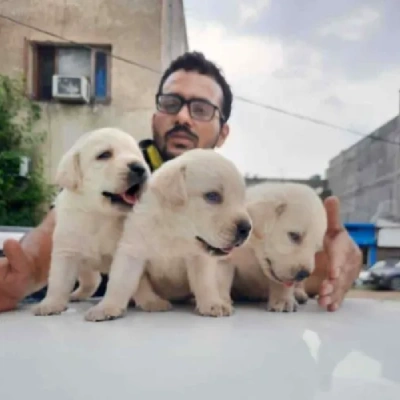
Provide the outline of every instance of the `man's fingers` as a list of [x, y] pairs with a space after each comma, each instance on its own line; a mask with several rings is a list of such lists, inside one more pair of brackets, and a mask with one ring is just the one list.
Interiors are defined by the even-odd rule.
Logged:
[[322, 282], [319, 294], [318, 301], [318, 302], [321, 307], [328, 308], [333, 302], [333, 296], [334, 296], [337, 289], [337, 286], [341, 284], [340, 279], [330, 280], [332, 279], [327, 279]]
[[328, 235], [334, 234], [339, 232], [344, 229], [340, 216], [340, 204], [339, 199], [335, 196], [330, 196], [325, 199], [324, 203], [327, 214]]
[[334, 290], [334, 286], [332, 281], [332, 283], [328, 280], [326, 280], [322, 282], [320, 292], [320, 296], [327, 296], [332, 294]]
[[30, 269], [31, 265], [22, 248], [19, 242], [13, 239], [9, 239], [4, 242], [3, 249], [4, 253], [8, 260], [12, 271], [25, 275], [30, 275], [31, 273]]
[[328, 271], [327, 271], [329, 279], [337, 279], [341, 274], [343, 269], [348, 265], [349, 261], [349, 256], [347, 239], [346, 235], [343, 231], [334, 239], [336, 240], [331, 241], [329, 246], [326, 250], [329, 255]]

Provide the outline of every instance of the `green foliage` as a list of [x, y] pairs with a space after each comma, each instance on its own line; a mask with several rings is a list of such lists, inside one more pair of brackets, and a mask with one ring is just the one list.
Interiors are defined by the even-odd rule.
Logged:
[[[41, 117], [41, 107], [25, 97], [23, 81], [0, 75], [0, 225], [13, 226], [11, 225], [35, 226], [40, 222], [46, 212], [46, 208], [53, 195], [53, 190], [45, 181], [43, 171], [43, 164], [41, 146], [45, 139], [45, 133], [35, 131], [34, 127]], [[20, 176], [20, 166], [22, 157], [28, 157], [30, 164], [28, 174], [24, 177]]]

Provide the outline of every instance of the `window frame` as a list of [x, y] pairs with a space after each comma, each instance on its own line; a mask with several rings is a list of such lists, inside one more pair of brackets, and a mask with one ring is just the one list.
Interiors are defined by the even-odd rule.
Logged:
[[[95, 44], [89, 43], [70, 43], [47, 41], [29, 41], [29, 46], [26, 47], [30, 54], [29, 55], [25, 54], [24, 59], [29, 60], [30, 57], [31, 62], [26, 62], [26, 69], [25, 73], [26, 77], [26, 81], [30, 81], [30, 88], [26, 87], [29, 97], [33, 100], [48, 103], [56, 102], [56, 99], [42, 99], [38, 97], [39, 87], [39, 62], [38, 49], [45, 46], [55, 47], [55, 58], [54, 62], [55, 66], [55, 75], [58, 71], [58, 63], [59, 61], [58, 50], [62, 48], [85, 47], [90, 47], [91, 51], [90, 64], [91, 62], [90, 71], [90, 103], [87, 105], [94, 104], [111, 104], [111, 72], [112, 64], [111, 59], [112, 45], [100, 43]], [[106, 87], [106, 96], [95, 98], [95, 92], [96, 87], [95, 82], [95, 77], [96, 67], [95, 63], [96, 59], [96, 53], [99, 51], [104, 51], [107, 53], [106, 58], [106, 78], [107, 82]], [[28, 67], [29, 63], [31, 66], [30, 71]]]

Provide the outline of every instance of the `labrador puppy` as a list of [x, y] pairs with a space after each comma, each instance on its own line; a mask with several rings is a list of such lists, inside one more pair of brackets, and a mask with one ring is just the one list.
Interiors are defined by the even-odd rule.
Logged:
[[221, 297], [217, 274], [219, 259], [227, 256], [235, 247], [243, 245], [252, 230], [251, 221], [245, 205], [245, 181], [234, 164], [211, 149], [193, 149], [166, 163], [154, 172], [149, 180], [147, 189], [125, 221], [124, 229], [113, 262], [105, 296], [96, 307], [88, 311], [85, 318], [90, 321], [99, 321], [122, 317], [131, 297], [141, 305], [154, 301], [159, 309], [169, 309], [169, 299], [194, 295], [197, 310], [201, 315], [214, 316], [229, 315], [232, 311], [232, 306], [225, 298]]
[[34, 315], [47, 315], [58, 314], [66, 309], [73, 288], [79, 273], [79, 286], [71, 296], [71, 300], [82, 300], [94, 294], [100, 282], [100, 272], [108, 273], [118, 240], [122, 231], [124, 219], [143, 193], [150, 172], [136, 140], [126, 132], [113, 128], [102, 128], [83, 134], [63, 156], [58, 166], [56, 181], [62, 189], [55, 202], [56, 223], [53, 235], [53, 244], [47, 294], [44, 300], [33, 309]]
[[314, 270], [314, 262], [316, 253], [322, 249], [325, 234], [327, 227], [327, 218], [325, 209], [322, 201], [314, 190], [307, 185], [296, 183], [263, 183], [247, 188], [247, 209], [251, 217], [253, 225], [252, 234], [245, 244], [232, 252], [229, 258], [229, 263], [235, 270], [231, 289], [233, 298], [244, 298], [252, 300], [268, 300], [267, 310], [280, 312], [284, 311], [289, 312], [296, 311], [299, 303], [305, 303], [308, 297], [303, 288], [303, 282]]

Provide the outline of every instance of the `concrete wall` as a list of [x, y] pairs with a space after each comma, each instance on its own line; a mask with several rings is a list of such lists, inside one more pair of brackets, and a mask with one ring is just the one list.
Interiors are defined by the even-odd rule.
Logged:
[[371, 134], [383, 140], [375, 140], [368, 138], [363, 139], [331, 160], [327, 172], [327, 177], [331, 191], [341, 199], [342, 217], [345, 222], [369, 222], [379, 212], [386, 214], [399, 215], [400, 185], [400, 145], [390, 144], [384, 141], [399, 141], [400, 133], [397, 116]]
[[178, 56], [188, 50], [188, 44], [186, 22], [183, 0], [163, 0], [162, 15], [162, 47], [161, 64], [163, 70], [168, 67], [169, 63]]
[[[187, 49], [186, 29], [181, 1], [173, 1], [173, 7], [169, 6], [168, 1], [151, 0], [3, 0], [0, 3], [0, 12], [22, 22], [45, 30], [73, 41], [92, 45], [101, 44], [111, 44], [113, 54], [148, 66], [158, 71], [162, 70], [170, 58]], [[48, 132], [46, 147], [47, 178], [52, 181], [57, 164], [61, 156], [82, 133], [97, 127], [113, 126], [125, 129], [138, 139], [151, 136], [151, 116], [154, 110], [154, 96], [160, 77], [160, 72], [155, 73], [112, 57], [110, 82], [111, 88], [111, 100], [109, 104], [76, 105], [67, 105], [54, 102], [40, 102], [43, 110], [43, 119], [40, 126]], [[28, 80], [27, 89], [29, 95], [33, 91], [32, 72], [34, 68], [31, 41], [64, 42], [49, 35], [5, 20], [0, 18], [0, 53], [7, 56], [0, 59], [0, 73], [14, 76], [24, 74]], [[164, 37], [165, 31], [170, 32], [170, 36]]]

